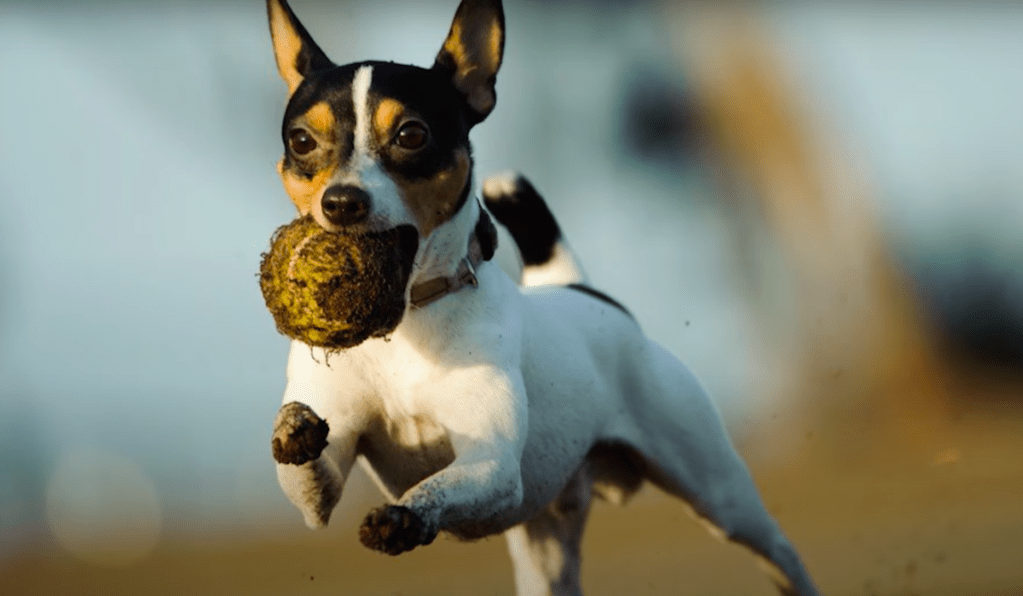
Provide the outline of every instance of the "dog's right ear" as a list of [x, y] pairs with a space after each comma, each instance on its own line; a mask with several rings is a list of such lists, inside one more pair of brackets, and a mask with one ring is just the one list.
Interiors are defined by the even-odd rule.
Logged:
[[272, 40], [279, 73], [289, 87], [289, 94], [293, 93], [305, 78], [313, 72], [330, 68], [334, 65], [317, 45], [289, 7], [285, 0], [267, 0], [267, 9]]

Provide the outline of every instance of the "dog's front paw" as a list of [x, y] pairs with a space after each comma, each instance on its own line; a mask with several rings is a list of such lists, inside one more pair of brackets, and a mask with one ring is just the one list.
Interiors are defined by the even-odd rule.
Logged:
[[428, 528], [424, 521], [413, 511], [405, 507], [392, 505], [375, 509], [368, 514], [360, 528], [360, 541], [367, 547], [394, 556], [410, 550], [417, 546], [431, 544], [437, 534], [437, 530]]
[[321, 418], [307, 405], [297, 402], [291, 402], [281, 407], [276, 418], [271, 444], [273, 456], [276, 461], [283, 464], [300, 465], [317, 458], [326, 446], [329, 429], [327, 422]]

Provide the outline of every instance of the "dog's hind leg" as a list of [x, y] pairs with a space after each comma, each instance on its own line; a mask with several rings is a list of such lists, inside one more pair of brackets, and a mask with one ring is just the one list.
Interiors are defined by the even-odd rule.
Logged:
[[510, 529], [505, 533], [514, 569], [517, 596], [581, 596], [580, 579], [580, 547], [585, 523], [588, 516], [592, 491], [589, 475], [584, 464], [562, 491], [558, 498], [542, 513], [533, 519]]
[[587, 280], [580, 263], [563, 237], [559, 226], [543, 199], [525, 177], [517, 174], [506, 173], [487, 178], [484, 182], [482, 194], [486, 207], [502, 225], [508, 229], [517, 245], [523, 266], [520, 284], [525, 287], [555, 285], [585, 284]]
[[782, 593], [788, 596], [818, 596], [817, 591], [794, 548], [765, 509], [747, 467], [732, 447], [716, 408], [705, 391], [690, 371], [659, 346], [648, 341], [640, 358], [650, 366], [636, 371], [628, 407], [636, 425], [629, 442], [645, 460], [647, 478], [668, 492], [686, 501], [697, 518], [706, 523], [714, 535], [747, 547], [757, 555]]

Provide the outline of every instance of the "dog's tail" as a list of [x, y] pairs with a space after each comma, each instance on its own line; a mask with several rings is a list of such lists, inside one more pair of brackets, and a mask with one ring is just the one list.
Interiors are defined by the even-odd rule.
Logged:
[[487, 208], [501, 224], [507, 228], [516, 242], [523, 265], [520, 284], [525, 287], [552, 285], [586, 284], [587, 279], [581, 265], [562, 235], [559, 226], [543, 199], [529, 181], [520, 174], [504, 173], [487, 178], [483, 184], [483, 198]]

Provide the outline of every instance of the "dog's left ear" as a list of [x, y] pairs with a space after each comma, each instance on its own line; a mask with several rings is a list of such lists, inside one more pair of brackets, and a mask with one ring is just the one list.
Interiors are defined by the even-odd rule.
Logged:
[[495, 82], [497, 73], [502, 61], [504, 41], [504, 15], [500, 0], [462, 0], [457, 11], [448, 36], [435, 61], [434, 69], [449, 73], [455, 86], [465, 99], [470, 111], [470, 118], [472, 125], [482, 121], [492, 110], [496, 102]]

